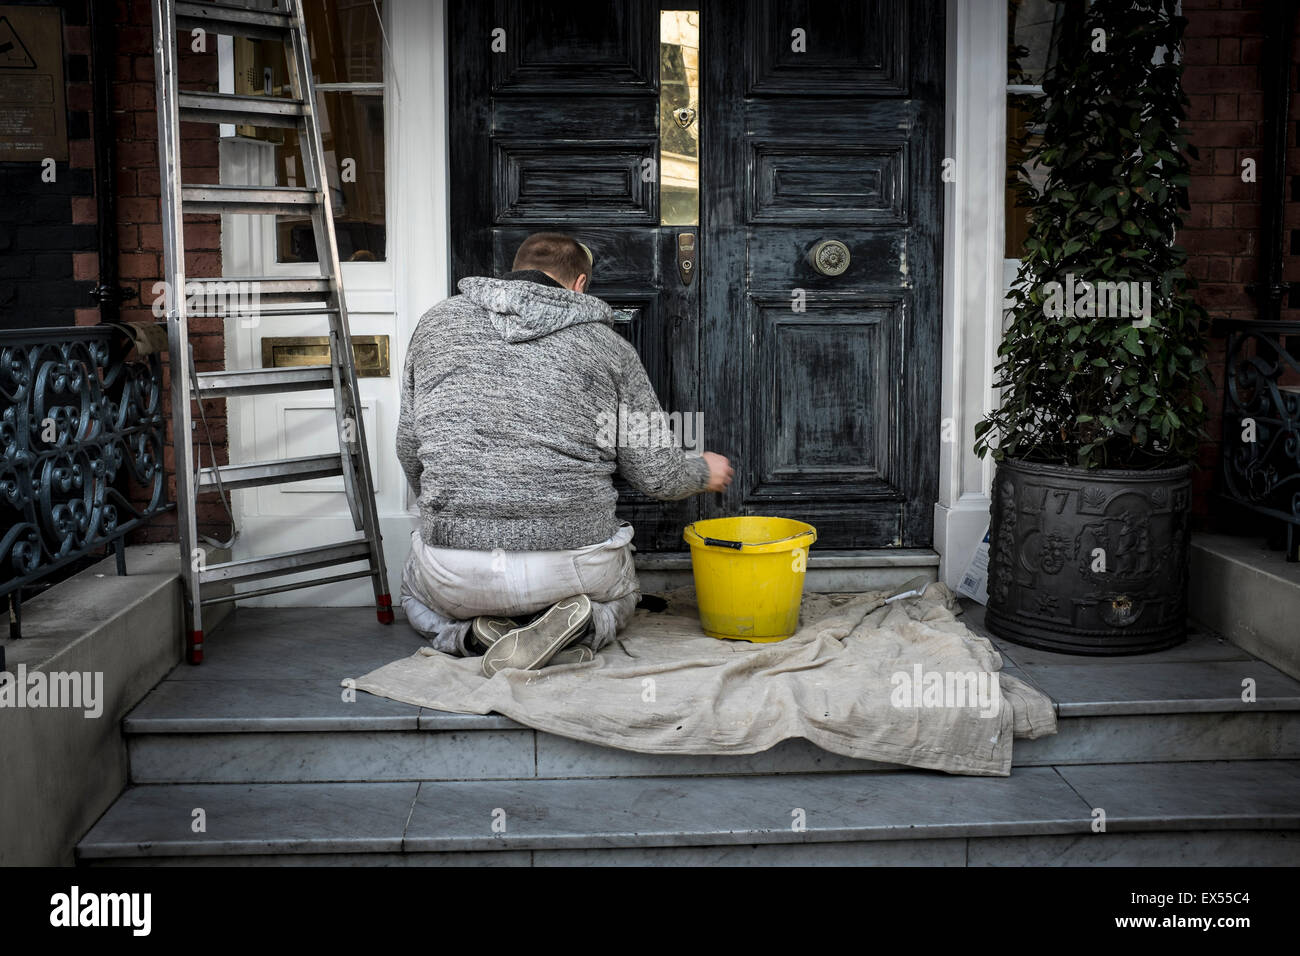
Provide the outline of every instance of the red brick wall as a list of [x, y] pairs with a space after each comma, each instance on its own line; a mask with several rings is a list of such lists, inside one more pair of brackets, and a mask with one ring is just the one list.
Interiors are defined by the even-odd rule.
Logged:
[[[137, 295], [123, 305], [123, 321], [158, 321], [152, 310], [155, 284], [163, 279], [159, 162], [150, 0], [117, 0], [117, 43], [113, 111], [117, 145], [116, 162], [120, 280]], [[183, 180], [187, 183], [219, 183], [219, 127], [208, 124], [181, 124]], [[221, 275], [220, 216], [185, 217], [186, 274], [194, 278]], [[199, 371], [223, 367], [225, 345], [221, 319], [191, 319], [191, 338]], [[181, 44], [180, 81], [182, 88], [218, 90], [218, 71], [215, 41], [205, 54], [189, 53], [188, 44]], [[199, 531], [221, 537], [228, 536], [229, 522], [215, 495], [208, 494], [199, 502]], [[228, 461], [225, 401], [208, 401], [205, 410], [219, 462]], [[175, 514], [159, 518], [139, 533], [139, 540], [176, 540]], [[168, 397], [167, 466], [170, 499], [175, 501], [174, 458]], [[210, 460], [205, 440], [201, 460], [207, 465]], [[201, 424], [195, 436], [203, 437]]]
[[[1262, 211], [1263, 83], [1261, 72], [1264, 30], [1277, 28], [1273, 4], [1267, 0], [1183, 0], [1183, 11], [1189, 22], [1186, 34], [1184, 88], [1190, 100], [1188, 129], [1201, 155], [1193, 166], [1189, 193], [1191, 207], [1178, 240], [1189, 254], [1188, 273], [1200, 283], [1195, 296], [1214, 318], [1244, 319], [1256, 317], [1256, 302], [1246, 287], [1258, 278], [1259, 231]], [[1214, 505], [1212, 494], [1221, 430], [1224, 341], [1211, 338], [1210, 367], [1217, 391], [1203, 395], [1213, 412], [1199, 458], [1202, 468], [1194, 478], [1194, 512], [1202, 525], [1212, 524]], [[1243, 159], [1255, 160], [1256, 182], [1243, 182]], [[1300, 205], [1289, 205], [1287, 227], [1300, 226]], [[1287, 125], [1288, 146], [1295, 147], [1295, 122]], [[1300, 172], [1295, 151], [1290, 152], [1289, 172]], [[1300, 278], [1293, 269], [1286, 278]]]

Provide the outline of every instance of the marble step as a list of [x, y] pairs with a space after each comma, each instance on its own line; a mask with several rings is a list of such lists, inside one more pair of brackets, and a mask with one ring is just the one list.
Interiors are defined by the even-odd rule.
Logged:
[[81, 863], [452, 863], [479, 862], [504, 864], [689, 862], [698, 863], [858, 862], [975, 865], [1094, 862], [1300, 864], [1300, 761], [1267, 761], [1022, 768], [1006, 778], [959, 777], [926, 772], [790, 774], [747, 778], [723, 777], [300, 784], [196, 784], [135, 786], [128, 789], [77, 845]]
[[[277, 662], [244, 652], [237, 667], [179, 668], [124, 719], [133, 783], [241, 783], [716, 775], [897, 770], [895, 766], [843, 758], [796, 739], [762, 754], [739, 756], [659, 756], [604, 748], [532, 730], [504, 717], [451, 714], [359, 693], [347, 701], [337, 679], [323, 675], [348, 672], [327, 653], [296, 662], [297, 677], [273, 673]], [[1000, 643], [1006, 671], [1039, 686], [1058, 706], [1058, 734], [1036, 740], [1016, 740], [1013, 749], [1014, 767], [1072, 764], [1300, 758], [1300, 683], [1210, 635], [1197, 634], [1186, 644], [1156, 656], [1101, 660], [1066, 656]], [[1252, 681], [1254, 700], [1242, 700], [1242, 681]], [[374, 656], [382, 662], [397, 655], [383, 649]]]
[[[326, 682], [302, 681], [299, 685], [181, 681], [163, 685], [125, 719], [132, 783], [243, 783], [625, 777], [776, 774], [899, 770], [898, 766], [840, 757], [803, 740], [789, 740], [762, 754], [720, 756], [639, 754], [590, 744], [527, 728], [504, 717], [448, 714], [359, 694], [356, 703], [342, 703], [337, 688]], [[1064, 712], [1058, 717], [1058, 735], [1016, 742], [1012, 748], [1015, 768], [1069, 764], [1300, 758], [1300, 699], [1281, 710], [1279, 698], [1269, 698], [1256, 710], [1190, 709], [1224, 707], [1225, 701], [1201, 697], [1165, 714], [1154, 710], [1161, 701], [1081, 702], [1078, 713]]]
[[1300, 595], [1300, 562], [1287, 561], [1284, 552], [1269, 549], [1262, 540], [1215, 534], [1201, 533], [1193, 535], [1190, 559], [1190, 616], [1292, 676], [1300, 679]]
[[[340, 678], [360, 675], [425, 645], [407, 626], [379, 627], [366, 609], [240, 609], [212, 640], [203, 666], [179, 665], [124, 720], [133, 783], [277, 783], [792, 774], [892, 770], [899, 768], [836, 756], [803, 741], [789, 741], [763, 754], [740, 756], [654, 756], [595, 746], [531, 730], [504, 717], [451, 714], [360, 693], [346, 701]], [[1006, 671], [1040, 687], [1057, 705], [1059, 734], [1013, 745], [1013, 766], [1300, 758], [1300, 684], [1211, 633], [1197, 632], [1182, 646], [1139, 657], [1099, 659], [1056, 654], [1010, 644], [987, 634], [1002, 654]], [[967, 603], [962, 619], [982, 634], [982, 607]], [[1254, 689], [1254, 700], [1243, 700], [1243, 680]]]

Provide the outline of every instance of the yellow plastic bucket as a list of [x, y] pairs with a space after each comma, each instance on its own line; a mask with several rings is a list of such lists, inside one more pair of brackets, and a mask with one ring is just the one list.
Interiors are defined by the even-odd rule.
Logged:
[[789, 637], [796, 631], [810, 547], [817, 540], [815, 527], [797, 520], [774, 517], [748, 516], [699, 521], [687, 526], [683, 535], [690, 548], [702, 630], [714, 638], [773, 643]]

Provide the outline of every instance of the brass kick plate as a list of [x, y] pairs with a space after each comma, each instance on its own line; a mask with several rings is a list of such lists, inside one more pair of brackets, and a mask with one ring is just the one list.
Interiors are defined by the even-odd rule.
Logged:
[[[276, 368], [330, 364], [329, 337], [325, 336], [309, 337], [268, 337], [262, 339], [262, 364], [264, 368]], [[388, 377], [390, 373], [389, 335], [353, 335], [352, 340], [357, 377]]]

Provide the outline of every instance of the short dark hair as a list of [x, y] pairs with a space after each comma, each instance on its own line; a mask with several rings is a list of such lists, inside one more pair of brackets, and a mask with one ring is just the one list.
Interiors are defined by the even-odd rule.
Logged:
[[567, 285], [571, 284], [581, 275], [591, 276], [593, 262], [586, 247], [571, 237], [561, 233], [543, 232], [529, 235], [518, 249], [512, 267], [514, 271], [533, 269], [545, 271]]

